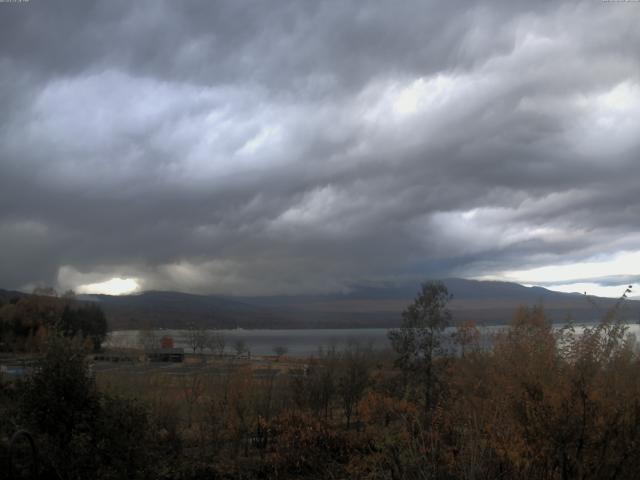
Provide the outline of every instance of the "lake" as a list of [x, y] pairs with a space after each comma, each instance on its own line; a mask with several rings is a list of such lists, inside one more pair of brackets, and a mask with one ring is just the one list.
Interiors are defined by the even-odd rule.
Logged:
[[[240, 329], [220, 330], [210, 331], [223, 334], [226, 341], [226, 350], [229, 354], [234, 351], [234, 343], [239, 340], [243, 341], [252, 355], [273, 355], [275, 346], [283, 346], [288, 350], [287, 354], [294, 356], [308, 356], [317, 354], [320, 347], [342, 349], [350, 342], [356, 341], [364, 345], [370, 345], [376, 349], [390, 348], [387, 336], [388, 329], [380, 328], [369, 329]], [[139, 330], [113, 331], [105, 346], [133, 347], [137, 346]], [[182, 347], [189, 351], [187, 330], [158, 330], [154, 332], [160, 336], [171, 336], [176, 347]]]
[[[309, 356], [318, 354], [319, 348], [329, 348], [334, 347], [338, 350], [344, 349], [350, 342], [357, 342], [362, 345], [371, 345], [376, 351], [391, 348], [387, 336], [389, 329], [383, 328], [362, 328], [360, 329], [254, 329], [210, 330], [223, 334], [226, 341], [226, 352], [230, 353], [234, 351], [234, 343], [239, 340], [243, 341], [252, 355], [274, 355], [274, 347], [281, 346], [286, 347], [288, 355], [297, 356]], [[105, 343], [105, 347], [134, 347], [138, 345], [139, 330], [122, 330], [111, 332], [109, 338]], [[172, 330], [168, 329], [154, 331], [159, 336], [171, 336], [176, 347], [183, 347], [188, 353], [189, 349], [186, 330]], [[483, 344], [490, 345], [492, 334], [506, 327], [502, 326], [478, 327], [483, 337]], [[640, 325], [630, 323], [629, 332], [640, 338]], [[448, 328], [444, 336], [449, 337], [456, 329]], [[560, 328], [561, 324], [555, 327]]]

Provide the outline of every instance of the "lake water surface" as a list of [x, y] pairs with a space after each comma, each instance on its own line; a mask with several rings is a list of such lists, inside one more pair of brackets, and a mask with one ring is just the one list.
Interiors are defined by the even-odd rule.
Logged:
[[[253, 355], [273, 355], [275, 347], [282, 346], [286, 348], [288, 355], [299, 356], [308, 356], [317, 354], [320, 347], [342, 349], [351, 342], [369, 345], [376, 349], [384, 349], [389, 347], [387, 336], [388, 329], [378, 328], [365, 329], [248, 329], [216, 330], [211, 332], [221, 333], [224, 337], [226, 342], [226, 351], [230, 353], [234, 351], [234, 343], [241, 339]], [[107, 341], [107, 346], [133, 347], [138, 345], [139, 330], [113, 331]], [[171, 336], [176, 347], [182, 347], [189, 352], [188, 337], [188, 331], [182, 330], [159, 330], [154, 332], [160, 336]]]
[[[369, 345], [378, 351], [391, 348], [387, 336], [390, 329], [380, 328], [362, 328], [358, 329], [249, 329], [218, 330], [214, 331], [224, 335], [226, 342], [226, 352], [230, 353], [234, 352], [234, 343], [241, 339], [253, 355], [273, 355], [275, 347], [282, 346], [286, 348], [288, 355], [299, 356], [307, 356], [316, 355], [320, 348], [329, 348], [334, 347], [338, 350], [344, 349], [349, 343], [357, 342], [361, 345]], [[134, 347], [138, 345], [139, 330], [121, 330], [110, 333], [109, 339], [105, 342], [107, 347]], [[166, 335], [173, 338], [176, 347], [182, 347], [189, 352], [188, 337], [188, 332], [184, 330], [158, 330], [154, 332], [160, 337]], [[492, 334], [506, 327], [502, 326], [478, 327], [483, 337], [482, 343], [490, 346]], [[640, 339], [640, 325], [631, 324], [628, 331]], [[445, 337], [449, 337], [456, 329], [448, 328], [445, 332]]]

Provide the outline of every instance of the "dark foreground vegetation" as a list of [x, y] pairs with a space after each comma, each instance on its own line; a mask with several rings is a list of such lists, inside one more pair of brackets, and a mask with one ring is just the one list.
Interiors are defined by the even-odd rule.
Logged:
[[[640, 470], [640, 355], [620, 316], [625, 297], [594, 326], [577, 332], [570, 324], [560, 331], [554, 330], [541, 307], [519, 308], [508, 328], [496, 336], [490, 349], [480, 342], [480, 333], [472, 323], [459, 325], [454, 337], [458, 350], [456, 356], [443, 351], [444, 328], [450, 320], [446, 307], [449, 296], [442, 284], [425, 284], [415, 301], [403, 313], [403, 327], [389, 334], [393, 353], [376, 353], [357, 343], [341, 352], [326, 351], [285, 375], [259, 374], [248, 367], [218, 369], [215, 374], [138, 380], [146, 389], [127, 388], [92, 375], [85, 360], [87, 351], [95, 346], [81, 328], [64, 330], [60, 321], [50, 317], [46, 335], [32, 347], [41, 352], [32, 374], [24, 380], [0, 385], [0, 449], [6, 462], [9, 436], [21, 428], [33, 433], [40, 458], [39, 469], [42, 478], [85, 479], [212, 479], [216, 478], [417, 479], [636, 479]], [[169, 395], [171, 382], [179, 382], [180, 396]]]

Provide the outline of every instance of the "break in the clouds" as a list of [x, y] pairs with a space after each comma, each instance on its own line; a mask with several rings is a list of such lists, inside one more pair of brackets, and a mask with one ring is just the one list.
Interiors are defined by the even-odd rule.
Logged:
[[41, 284], [87, 291], [129, 291], [135, 289], [173, 289], [196, 292], [255, 294], [341, 291], [355, 284], [453, 276], [500, 278], [569, 289], [592, 285], [594, 294], [631, 281], [640, 275], [640, 172], [640, 4], [596, 1], [489, 2], [203, 1], [154, 1], [64, 2], [31, 0], [25, 3], [0, 3], [0, 284], [11, 289]]

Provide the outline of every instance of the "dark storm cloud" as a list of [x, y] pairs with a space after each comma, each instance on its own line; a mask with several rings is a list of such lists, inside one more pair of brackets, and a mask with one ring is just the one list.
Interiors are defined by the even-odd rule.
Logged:
[[102, 281], [114, 276], [138, 277], [144, 287], [210, 292], [260, 293], [339, 290], [357, 282], [456, 275], [489, 275], [637, 249], [639, 201], [634, 163], [640, 150], [639, 7], [595, 2], [317, 2], [32, 2], [0, 5], [0, 285], [22, 287], [41, 282], [66, 287]]

